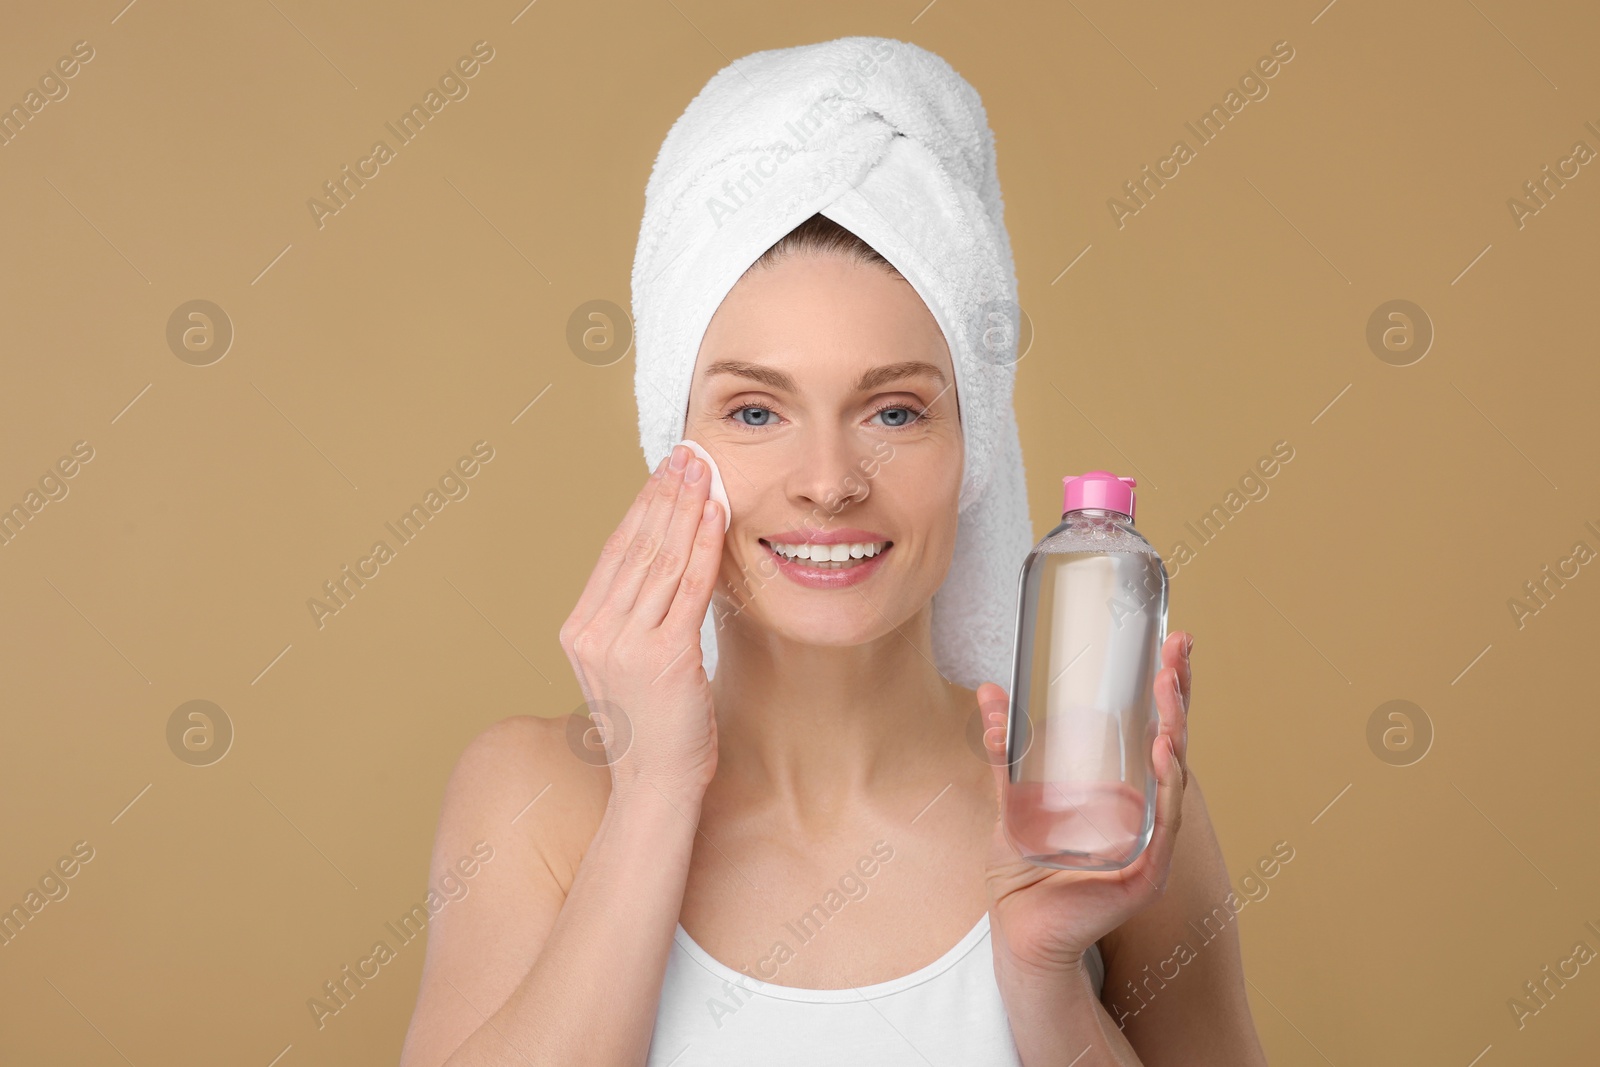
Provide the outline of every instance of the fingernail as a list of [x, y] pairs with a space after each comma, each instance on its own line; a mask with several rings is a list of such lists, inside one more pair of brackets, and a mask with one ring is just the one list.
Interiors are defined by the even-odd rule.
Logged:
[[698, 482], [703, 475], [706, 468], [704, 463], [698, 458], [694, 458], [689, 466], [685, 476], [685, 482], [692, 484]]
[[1185, 656], [1188, 657], [1192, 652], [1194, 645], [1194, 638], [1192, 634], [1187, 636], [1185, 650]]
[[684, 467], [690, 452], [686, 447], [679, 445], [674, 447], [671, 453], [670, 467], [674, 470], [682, 470]]

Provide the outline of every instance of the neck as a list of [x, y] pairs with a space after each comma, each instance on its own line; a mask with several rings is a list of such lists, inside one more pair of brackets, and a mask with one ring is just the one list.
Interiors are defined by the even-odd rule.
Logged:
[[718, 662], [710, 684], [716, 709], [719, 780], [729, 789], [754, 792], [797, 824], [821, 825], [846, 810], [900, 796], [902, 788], [930, 799], [937, 790], [928, 787], [963, 754], [963, 734], [975, 709], [969, 691], [944, 679], [933, 664], [930, 605], [902, 625], [863, 645], [833, 646], [800, 642], [735, 616], [718, 632]]

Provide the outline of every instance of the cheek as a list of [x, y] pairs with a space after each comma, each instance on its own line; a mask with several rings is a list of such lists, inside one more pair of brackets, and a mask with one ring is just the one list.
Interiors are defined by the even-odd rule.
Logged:
[[901, 554], [901, 564], [914, 566], [918, 574], [926, 574], [931, 579], [944, 575], [954, 554], [958, 525], [958, 486], [942, 484], [948, 477], [930, 469], [924, 477], [913, 476], [908, 468], [899, 473], [905, 476], [891, 490], [886, 473], [877, 488], [884, 491], [876, 502], [875, 513], [884, 516], [896, 534], [897, 543], [894, 551]]
[[934, 573], [938, 574], [942, 583], [942, 576], [947, 573], [953, 559], [957, 536], [957, 521], [955, 508], [953, 502], [947, 511], [943, 511], [931, 518], [930, 534], [927, 555], [929, 563], [936, 566]]
[[729, 546], [724, 549], [723, 572], [736, 576], [745, 583], [756, 586], [771, 580], [777, 576], [777, 564], [759, 543], [742, 541], [736, 546]]
[[725, 600], [724, 611], [742, 611], [762, 595], [763, 589], [774, 584], [779, 577], [776, 561], [758, 544], [741, 539], [733, 541], [736, 526], [728, 535], [729, 540], [725, 541], [714, 596]]
[[890, 499], [889, 513], [910, 520], [917, 529], [927, 532], [948, 524], [952, 538], [961, 486], [961, 456], [959, 448], [917, 451], [902, 447], [878, 466], [876, 477], [871, 479], [874, 489]]

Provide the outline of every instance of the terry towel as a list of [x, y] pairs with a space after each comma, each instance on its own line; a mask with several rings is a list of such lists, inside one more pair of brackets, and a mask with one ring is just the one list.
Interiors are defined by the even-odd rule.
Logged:
[[[986, 680], [1010, 688], [1020, 565], [1033, 544], [1021, 451], [1012, 401], [1019, 319], [1015, 271], [996, 171], [994, 139], [978, 94], [944, 59], [916, 45], [888, 38], [858, 36], [746, 55], [715, 73], [668, 131], [650, 174], [631, 281], [636, 345], [635, 393], [644, 461], [651, 471], [684, 435], [688, 396], [700, 342], [714, 311], [746, 270], [772, 245], [811, 215], [821, 213], [861, 237], [902, 273], [934, 315], [950, 347], [965, 449], [952, 568], [934, 597], [931, 627], [935, 664], [945, 678], [973, 689]], [[714, 606], [702, 625], [703, 666], [713, 675], [717, 654]]]

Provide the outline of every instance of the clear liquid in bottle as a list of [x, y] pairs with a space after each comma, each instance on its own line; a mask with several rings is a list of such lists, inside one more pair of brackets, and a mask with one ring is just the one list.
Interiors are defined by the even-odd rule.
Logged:
[[1022, 567], [1006, 745], [1008, 780], [1002, 808], [1005, 836], [1024, 859], [1038, 866], [1075, 870], [1116, 870], [1131, 864], [1148, 844], [1153, 830], [1157, 781], [1150, 754], [1160, 728], [1153, 688], [1166, 635], [1168, 575], [1159, 555], [1133, 526], [1133, 480], [1095, 471], [1066, 480], [1062, 521], [1029, 554]]

